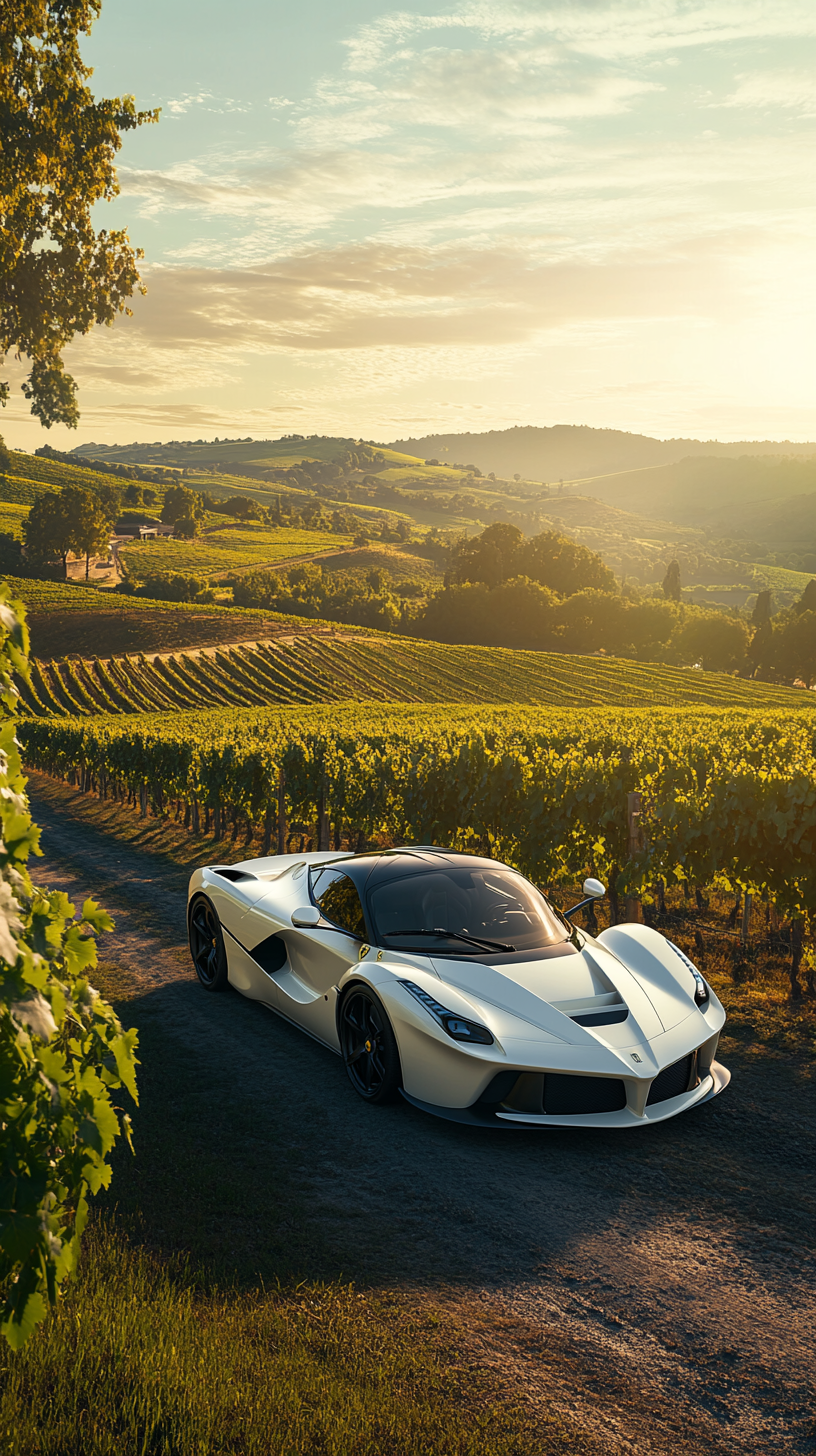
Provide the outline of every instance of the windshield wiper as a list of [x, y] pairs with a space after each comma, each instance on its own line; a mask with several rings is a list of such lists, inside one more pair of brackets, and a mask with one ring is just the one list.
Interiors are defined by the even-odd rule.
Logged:
[[382, 938], [390, 938], [406, 936], [429, 936], [450, 938], [472, 944], [506, 952], [514, 952], [517, 948], [513, 945], [471, 936], [467, 934], [455, 932], [443, 928], [425, 929], [412, 928], [395, 932], [382, 932]]

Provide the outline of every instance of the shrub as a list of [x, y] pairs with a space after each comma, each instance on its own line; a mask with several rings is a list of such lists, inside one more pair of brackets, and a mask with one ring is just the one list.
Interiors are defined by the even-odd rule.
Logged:
[[114, 1012], [91, 987], [87, 973], [96, 963], [96, 933], [113, 927], [110, 919], [91, 898], [85, 901], [79, 918], [65, 893], [33, 886], [25, 865], [30, 852], [38, 853], [39, 832], [29, 813], [15, 732], [16, 691], [11, 673], [26, 675], [28, 642], [22, 605], [10, 599], [6, 585], [0, 585], [0, 982], [0, 1299], [0, 1330], [13, 1349], [21, 1346], [57, 1299], [60, 1285], [77, 1267], [80, 1239], [88, 1214], [88, 1196], [110, 1183], [109, 1152], [120, 1133], [130, 1137], [129, 1118], [113, 1103], [111, 1093], [124, 1086], [135, 1099], [135, 1029], [125, 1032]]

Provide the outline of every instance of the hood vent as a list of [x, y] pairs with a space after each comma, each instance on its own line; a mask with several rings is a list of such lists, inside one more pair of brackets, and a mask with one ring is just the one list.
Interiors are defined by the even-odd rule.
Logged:
[[629, 1014], [628, 1009], [624, 1004], [599, 1010], [582, 1012], [570, 1015], [572, 1020], [581, 1026], [588, 1027], [604, 1026], [617, 1024], [626, 1020]]
[[628, 1008], [621, 1000], [618, 992], [610, 992], [591, 997], [586, 997], [572, 1000], [552, 1002], [553, 1007], [580, 1025], [589, 1028], [618, 1024], [626, 1020], [629, 1014]]

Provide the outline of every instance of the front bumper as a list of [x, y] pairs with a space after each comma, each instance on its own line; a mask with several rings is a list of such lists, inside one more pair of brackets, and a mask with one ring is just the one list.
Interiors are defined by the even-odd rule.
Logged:
[[476, 1104], [461, 1108], [438, 1106], [424, 1102], [402, 1090], [402, 1094], [408, 1102], [421, 1110], [446, 1120], [499, 1130], [565, 1127], [596, 1128], [624, 1128], [641, 1127], [661, 1122], [710, 1100], [728, 1086], [731, 1074], [722, 1064], [713, 1060], [709, 1072], [696, 1087], [679, 1095], [645, 1107], [642, 1115], [638, 1115], [627, 1106], [620, 1111], [565, 1115], [540, 1114], [510, 1111]]

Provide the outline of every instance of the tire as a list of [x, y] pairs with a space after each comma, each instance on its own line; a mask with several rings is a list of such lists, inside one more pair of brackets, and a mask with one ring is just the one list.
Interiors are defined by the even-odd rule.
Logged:
[[228, 967], [223, 935], [217, 914], [211, 902], [204, 895], [199, 895], [191, 903], [189, 915], [189, 939], [192, 958], [199, 982], [207, 991], [222, 992], [228, 989]]
[[402, 1080], [398, 1047], [390, 1022], [381, 1001], [369, 987], [357, 985], [349, 989], [343, 999], [340, 1010], [340, 1034], [341, 1048], [347, 1073], [354, 1089], [363, 1100], [372, 1104], [388, 1103], [396, 1098]]

